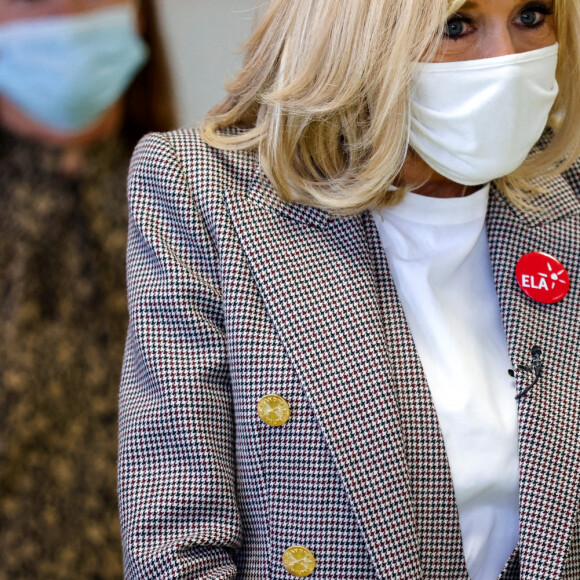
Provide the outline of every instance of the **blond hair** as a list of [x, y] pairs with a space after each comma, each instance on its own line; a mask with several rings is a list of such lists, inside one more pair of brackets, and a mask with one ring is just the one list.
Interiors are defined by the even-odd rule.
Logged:
[[[235, 79], [228, 84], [228, 97], [209, 112], [202, 127], [202, 136], [207, 143], [222, 150], [257, 149], [261, 167], [284, 201], [301, 203], [344, 214], [397, 203], [404, 191], [391, 187], [408, 153], [410, 106], [410, 83], [414, 62], [432, 57], [447, 18], [461, 6], [464, 0], [271, 0], [246, 47], [244, 65]], [[557, 0], [555, 16], [561, 55], [558, 70], [560, 92], [554, 107], [561, 121], [550, 144], [540, 152], [534, 154], [514, 173], [495, 182], [517, 206], [525, 206], [529, 192], [539, 191], [538, 180], [564, 169], [580, 154], [580, 106], [576, 95], [580, 94], [580, 47], [577, 31], [580, 27], [580, 9], [576, 1]], [[246, 129], [235, 133], [222, 131], [230, 126]]]

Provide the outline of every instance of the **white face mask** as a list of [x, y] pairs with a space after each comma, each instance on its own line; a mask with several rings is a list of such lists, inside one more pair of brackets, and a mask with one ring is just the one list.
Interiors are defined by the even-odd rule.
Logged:
[[417, 63], [413, 78], [411, 112], [410, 145], [431, 168], [454, 182], [466, 185], [478, 185], [509, 174], [522, 163], [543, 132], [558, 92], [556, 77], [558, 43], [538, 50], [479, 60], [438, 63]]

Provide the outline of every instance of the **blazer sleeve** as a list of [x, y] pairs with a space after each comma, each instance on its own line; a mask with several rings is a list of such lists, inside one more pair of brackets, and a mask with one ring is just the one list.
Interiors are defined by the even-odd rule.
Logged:
[[125, 574], [128, 579], [223, 579], [236, 577], [236, 569], [232, 556], [242, 543], [235, 494], [234, 425], [217, 263], [218, 255], [209, 230], [181, 169], [177, 155], [166, 135], [154, 134], [144, 138], [134, 152], [129, 179], [129, 206], [130, 218], [127, 261], [128, 295], [130, 318], [121, 385], [118, 482]]

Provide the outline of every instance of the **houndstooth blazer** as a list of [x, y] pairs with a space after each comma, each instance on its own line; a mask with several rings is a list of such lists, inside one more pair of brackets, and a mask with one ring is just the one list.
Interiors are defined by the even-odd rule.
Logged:
[[[372, 217], [368, 213], [338, 218], [316, 208], [282, 203], [260, 171], [253, 152], [222, 152], [206, 146], [192, 129], [145, 137], [134, 155], [130, 179], [130, 227], [128, 257], [129, 328], [120, 399], [119, 489], [126, 578], [289, 579], [281, 558], [286, 549], [299, 543], [314, 552], [317, 564], [312, 577], [319, 580], [372, 579], [467, 579], [452, 480], [434, 407]], [[537, 343], [544, 351], [544, 376], [519, 405], [521, 516], [520, 542], [501, 575], [502, 580], [580, 579], [579, 455], [580, 447], [579, 330], [580, 170], [577, 166], [549, 184], [550, 192], [538, 198], [539, 212], [523, 213], [515, 209], [492, 186], [487, 221], [494, 276], [513, 364], [530, 365], [530, 348]], [[519, 289], [513, 272], [519, 257], [535, 249], [552, 254], [566, 265], [571, 279], [571, 293], [559, 304], [545, 305], [530, 300]], [[257, 400], [273, 392], [289, 402], [292, 416], [284, 427], [270, 427], [257, 416]], [[515, 377], [519, 391], [529, 383], [529, 374], [520, 371]]]

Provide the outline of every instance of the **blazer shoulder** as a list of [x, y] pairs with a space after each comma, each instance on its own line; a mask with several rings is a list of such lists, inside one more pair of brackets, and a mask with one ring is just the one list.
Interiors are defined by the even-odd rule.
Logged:
[[[226, 150], [218, 149], [206, 143], [201, 137], [198, 129], [181, 129], [164, 134], [166, 138], [171, 145], [180, 162], [186, 176], [193, 186], [200, 185], [206, 188], [209, 186], [224, 189], [243, 186], [254, 181], [259, 171], [259, 164], [256, 152], [251, 150], [241, 151]], [[240, 132], [232, 128], [229, 132]]]
[[[132, 167], [132, 172], [144, 164], [152, 166], [159, 184], [166, 189], [177, 190], [177, 195], [185, 193], [197, 206], [214, 209], [239, 199], [254, 202], [263, 207], [293, 219], [323, 228], [327, 227], [334, 217], [324, 210], [299, 204], [283, 202], [274, 187], [261, 169], [257, 150], [224, 150], [213, 147], [204, 142], [197, 129], [181, 129], [166, 133], [152, 133], [142, 139], [136, 150]], [[238, 132], [242, 129], [231, 128], [230, 132]]]
[[194, 197], [197, 203], [203, 205], [211, 199], [222, 198], [225, 192], [233, 191], [248, 190], [259, 176], [259, 165], [255, 151], [232, 151], [218, 149], [209, 145], [202, 140], [198, 129], [179, 129], [165, 133], [151, 133], [142, 138], [134, 152], [130, 173], [130, 183], [132, 174], [147, 175], [149, 182], [153, 179], [166, 189], [173, 189], [179, 184], [180, 189], [186, 189], [182, 193]]

